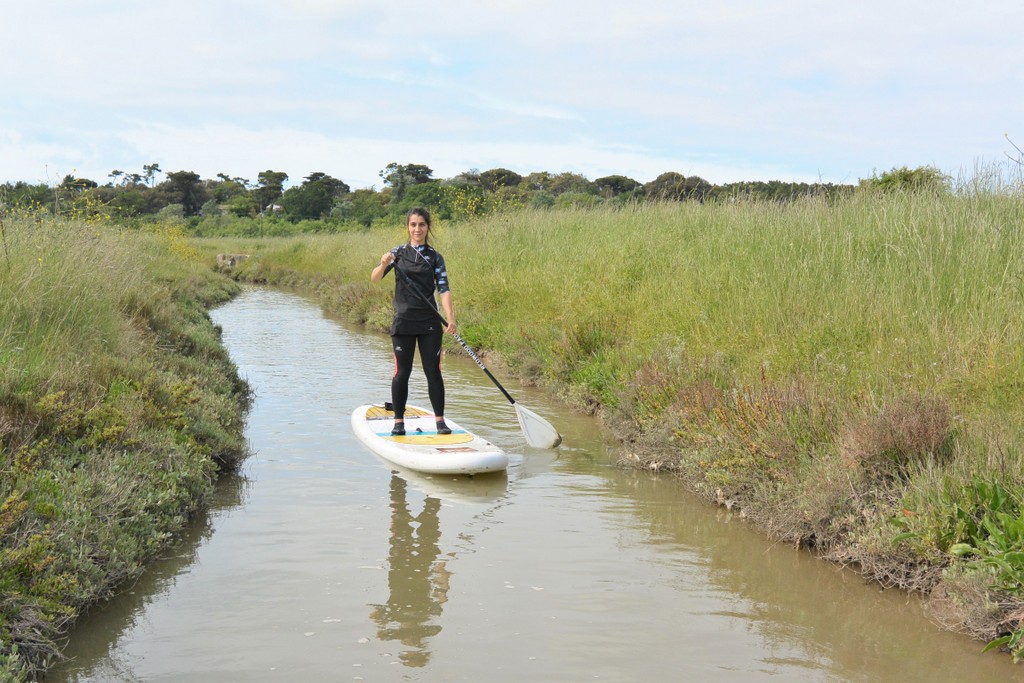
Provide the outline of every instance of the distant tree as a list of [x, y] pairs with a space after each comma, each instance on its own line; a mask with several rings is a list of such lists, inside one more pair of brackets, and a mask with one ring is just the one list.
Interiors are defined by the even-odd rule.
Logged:
[[495, 168], [479, 174], [479, 184], [486, 190], [494, 192], [503, 187], [514, 187], [520, 184], [523, 178], [517, 173], [508, 169], [502, 168]]
[[52, 193], [53, 205], [53, 212], [60, 213], [68, 210], [81, 199], [84, 193], [88, 190], [98, 187], [97, 182], [87, 179], [77, 178], [72, 175], [66, 175], [60, 184], [54, 188]]
[[217, 173], [217, 178], [224, 183], [230, 183], [239, 185], [245, 188], [248, 188], [250, 184], [249, 180], [241, 177], [232, 177], [223, 173]]
[[713, 185], [709, 182], [697, 176], [690, 176], [685, 179], [684, 184], [684, 198], [691, 200], [703, 201], [713, 191]]
[[641, 183], [631, 178], [620, 175], [613, 175], [600, 178], [593, 181], [593, 185], [598, 194], [606, 198], [612, 198], [624, 193], [633, 191], [642, 186]]
[[19, 207], [33, 209], [51, 205], [52, 189], [45, 184], [31, 184], [20, 181], [13, 183], [8, 182], [0, 187], [0, 207]]
[[677, 172], [667, 172], [659, 175], [658, 177], [644, 185], [644, 191], [649, 198], [657, 200], [680, 200], [684, 198], [687, 192], [686, 183], [686, 178], [681, 174]]
[[371, 189], [360, 189], [353, 192], [340, 201], [336, 203], [331, 212], [332, 217], [355, 222], [368, 227], [377, 219], [386, 216], [388, 212], [386, 205], [389, 198]]
[[445, 185], [454, 185], [462, 184], [469, 185], [479, 185], [480, 181], [480, 171], [474, 168], [442, 181]]
[[565, 193], [576, 193], [585, 194], [594, 192], [594, 185], [584, 176], [579, 174], [568, 172], [564, 172], [554, 176], [550, 176], [547, 180], [546, 186], [543, 189], [556, 196]]
[[95, 201], [104, 205], [111, 215], [124, 218], [155, 213], [166, 204], [165, 196], [162, 192], [141, 186], [118, 185], [109, 184], [90, 190], [90, 195]]
[[283, 193], [280, 199], [280, 203], [291, 219], [295, 221], [302, 219], [315, 219], [327, 216], [338, 199], [349, 193], [350, 188], [346, 183], [321, 172], [315, 172], [305, 178], [301, 185], [290, 188]]
[[526, 190], [535, 191], [548, 191], [551, 178], [551, 173], [544, 171], [539, 172], [533, 172], [524, 177], [521, 183]]
[[403, 214], [410, 209], [417, 206], [424, 206], [436, 213], [438, 218], [449, 218], [443, 207], [445, 196], [443, 189], [442, 182], [436, 180], [431, 182], [417, 184], [408, 188], [402, 200], [391, 205], [397, 214]]
[[76, 193], [80, 193], [88, 189], [94, 188], [98, 187], [98, 183], [89, 179], [77, 178], [72, 175], [66, 175], [62, 181], [59, 187], [63, 190]]
[[[233, 178], [220, 173], [216, 175], [220, 180], [208, 180], [204, 183], [212, 196], [218, 203], [225, 204], [235, 196], [248, 194], [249, 190], [249, 181], [243, 178]], [[251, 202], [255, 205], [255, 199]]]
[[402, 201], [408, 188], [414, 185], [431, 181], [433, 172], [429, 167], [419, 164], [411, 164], [403, 165], [393, 162], [385, 167], [379, 174], [386, 186], [392, 188], [391, 201], [395, 203]]
[[538, 208], [545, 209], [553, 207], [555, 204], [555, 197], [551, 193], [541, 190], [531, 193], [526, 205], [532, 208]]
[[532, 195], [537, 194], [526, 190], [518, 184], [514, 186], [509, 186], [499, 187], [487, 196], [486, 208], [488, 212], [498, 212], [519, 209], [526, 205]]
[[162, 172], [158, 163], [154, 163], [143, 166], [144, 175], [146, 182], [149, 186], [154, 186], [156, 174]]
[[305, 178], [305, 184], [310, 185], [314, 184], [325, 189], [334, 197], [350, 193], [350, 186], [343, 181], [332, 177], [322, 172], [315, 172]]
[[261, 213], [267, 210], [283, 193], [283, 185], [288, 179], [288, 173], [280, 172], [269, 170], [258, 173], [258, 187], [253, 191], [258, 207], [258, 212]]
[[399, 166], [397, 170], [403, 175], [410, 180], [411, 184], [418, 184], [432, 181], [433, 170], [425, 165], [419, 164], [409, 164], [404, 166]]
[[239, 194], [235, 194], [229, 197], [224, 203], [224, 209], [229, 213], [240, 217], [255, 216], [258, 210], [257, 199], [251, 194], [246, 192]]
[[167, 180], [161, 183], [161, 187], [165, 192], [169, 200], [168, 204], [180, 204], [185, 218], [198, 215], [203, 205], [209, 198], [209, 194], [199, 175], [190, 171], [167, 172]]
[[220, 207], [218, 203], [215, 199], [209, 199], [201, 208], [200, 214], [205, 217], [210, 217], [221, 216], [224, 212]]
[[445, 183], [442, 187], [441, 216], [458, 220], [465, 220], [481, 214], [485, 209], [485, 193], [481, 185], [466, 183]]

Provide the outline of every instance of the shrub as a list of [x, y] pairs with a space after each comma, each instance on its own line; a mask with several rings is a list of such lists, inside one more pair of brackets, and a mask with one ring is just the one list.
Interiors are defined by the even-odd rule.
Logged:
[[841, 453], [851, 463], [864, 469], [874, 478], [897, 476], [905, 478], [913, 467], [948, 458], [953, 435], [951, 409], [946, 400], [939, 396], [914, 394], [893, 400], [881, 411], [856, 418], [847, 427], [841, 439]]

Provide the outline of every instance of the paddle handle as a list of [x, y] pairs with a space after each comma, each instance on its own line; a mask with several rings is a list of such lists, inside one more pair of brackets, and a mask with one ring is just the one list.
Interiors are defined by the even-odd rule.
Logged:
[[[468, 345], [457, 332], [452, 335], [462, 346], [476, 363], [484, 372], [487, 376], [503, 394], [510, 403], [514, 405], [516, 402], [513, 398], [501, 384], [493, 375], [469, 345]], [[394, 269], [417, 296], [429, 305], [446, 328], [448, 326], [448, 322], [437, 308], [435, 303], [425, 295], [419, 287], [393, 262], [392, 264]]]
[[[460, 343], [470, 356], [483, 371], [487, 376], [504, 395], [509, 402], [514, 405], [516, 402], [513, 398], [493, 375], [473, 350], [461, 337], [458, 333], [452, 333], [456, 340]], [[443, 316], [440, 320], [444, 321]], [[447, 326], [447, 322], [443, 323]]]

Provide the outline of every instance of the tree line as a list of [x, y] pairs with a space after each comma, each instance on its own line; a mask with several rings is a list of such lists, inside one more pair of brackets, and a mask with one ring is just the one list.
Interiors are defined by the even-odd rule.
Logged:
[[[286, 188], [288, 173], [266, 169], [253, 180], [220, 173], [214, 179], [204, 179], [192, 171], [162, 171], [157, 163], [144, 165], [141, 173], [113, 170], [105, 183], [68, 174], [58, 185], [8, 182], [0, 186], [0, 210], [27, 210], [83, 217], [100, 216], [128, 222], [150, 219], [181, 220], [197, 234], [290, 233], [301, 231], [333, 231], [393, 220], [413, 206], [428, 206], [441, 219], [461, 220], [501, 210], [520, 208], [592, 207], [652, 201], [701, 202], [746, 198], [774, 201], [788, 201], [809, 196], [833, 198], [856, 190], [858, 186], [841, 184], [749, 181], [715, 185], [700, 177], [667, 171], [646, 184], [622, 175], [611, 175], [591, 180], [579, 173], [543, 171], [522, 175], [506, 168], [467, 171], [450, 178], [438, 179], [427, 165], [390, 163], [379, 173], [383, 186], [352, 190], [346, 182], [319, 171]], [[897, 169], [859, 183], [884, 188], [944, 184], [946, 178], [934, 168], [924, 167], [916, 169]]]

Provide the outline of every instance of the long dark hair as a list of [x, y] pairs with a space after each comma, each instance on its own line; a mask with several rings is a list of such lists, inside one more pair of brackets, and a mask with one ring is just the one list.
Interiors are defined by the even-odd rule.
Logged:
[[407, 229], [409, 220], [412, 216], [417, 215], [424, 219], [427, 225], [428, 231], [427, 235], [425, 236], [424, 243], [429, 245], [429, 239], [432, 228], [432, 221], [430, 213], [428, 209], [421, 206], [410, 209], [406, 214], [406, 225]]

